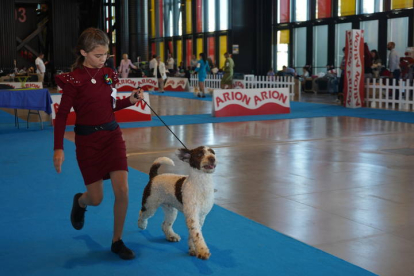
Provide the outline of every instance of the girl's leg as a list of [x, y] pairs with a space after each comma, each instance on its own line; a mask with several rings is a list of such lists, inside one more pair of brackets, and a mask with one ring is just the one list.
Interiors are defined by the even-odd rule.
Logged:
[[93, 183], [86, 186], [87, 192], [83, 193], [79, 193], [75, 194], [71, 214], [71, 222], [73, 227], [77, 230], [81, 230], [84, 225], [84, 218], [87, 205], [95, 206], [99, 205], [102, 201], [103, 197], [103, 179]]
[[97, 206], [102, 202], [103, 198], [103, 179], [88, 185], [86, 185], [87, 191], [84, 193], [82, 195], [79, 199], [79, 205], [83, 208], [84, 208], [88, 205], [93, 206]]
[[128, 205], [128, 183], [127, 179], [128, 175], [127, 171], [115, 171], [110, 173], [111, 180], [114, 193], [115, 197], [114, 210], [114, 225], [113, 242], [117, 241], [121, 239]]
[[122, 236], [124, 225], [128, 204], [128, 185], [127, 178], [128, 174], [127, 171], [114, 171], [110, 173], [113, 190], [115, 195], [114, 212], [114, 231], [112, 240], [111, 251], [119, 255], [119, 257], [123, 259], [128, 260], [135, 258], [135, 254], [133, 251], [126, 247], [122, 240]]

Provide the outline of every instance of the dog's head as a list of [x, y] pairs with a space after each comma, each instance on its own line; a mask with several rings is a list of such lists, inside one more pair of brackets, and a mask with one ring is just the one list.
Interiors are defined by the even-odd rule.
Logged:
[[190, 150], [182, 148], [177, 151], [177, 155], [179, 159], [187, 163], [189, 163], [192, 168], [202, 171], [206, 173], [213, 173], [216, 167], [217, 161], [214, 150], [208, 147], [200, 146], [200, 147]]

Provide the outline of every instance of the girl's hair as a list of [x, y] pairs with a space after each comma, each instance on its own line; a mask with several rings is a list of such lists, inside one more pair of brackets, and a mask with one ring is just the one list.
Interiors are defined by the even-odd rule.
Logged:
[[206, 58], [204, 53], [200, 53], [199, 56], [204, 60], [202, 61], [206, 62]]
[[77, 45], [75, 49], [75, 53], [77, 57], [75, 62], [72, 66], [72, 70], [83, 67], [83, 63], [85, 58], [82, 56], [80, 51], [83, 50], [86, 52], [90, 52], [94, 50], [98, 46], [109, 46], [109, 40], [107, 34], [101, 30], [96, 28], [89, 28], [84, 30], [78, 39]]
[[371, 50], [371, 53], [374, 53], [375, 55], [373, 59], [374, 62], [376, 60], [380, 58], [379, 57], [377, 50]]

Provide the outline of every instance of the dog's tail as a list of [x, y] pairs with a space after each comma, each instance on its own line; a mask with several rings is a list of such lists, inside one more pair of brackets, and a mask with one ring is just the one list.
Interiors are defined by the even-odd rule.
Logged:
[[174, 166], [175, 166], [173, 160], [167, 157], [161, 157], [156, 159], [150, 169], [150, 174], [149, 172], [150, 179], [151, 179], [158, 175], [158, 171], [159, 167], [163, 164]]

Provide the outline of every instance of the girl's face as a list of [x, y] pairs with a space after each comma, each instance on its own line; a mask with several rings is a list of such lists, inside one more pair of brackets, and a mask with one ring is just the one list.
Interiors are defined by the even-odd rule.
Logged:
[[104, 65], [107, 58], [108, 48], [107, 46], [98, 45], [98, 46], [93, 49], [92, 51], [88, 52], [86, 52], [83, 50], [80, 51], [82, 55], [83, 55], [85, 59], [83, 65], [90, 68], [102, 68]]
[[123, 59], [126, 59], [124, 60], [128, 59], [128, 55], [126, 54], [124, 54], [123, 57]]
[[374, 59], [375, 57], [375, 52], [371, 52], [371, 55]]

